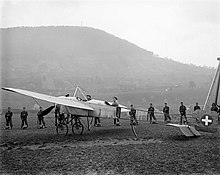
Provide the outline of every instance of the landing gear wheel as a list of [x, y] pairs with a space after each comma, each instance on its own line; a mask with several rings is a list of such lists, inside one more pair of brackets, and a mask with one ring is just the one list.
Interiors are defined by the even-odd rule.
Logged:
[[73, 134], [80, 135], [82, 134], [84, 130], [84, 126], [80, 123], [74, 123], [72, 126], [72, 130]]
[[68, 125], [64, 123], [60, 123], [56, 126], [56, 130], [57, 134], [62, 135], [67, 135], [68, 133]]

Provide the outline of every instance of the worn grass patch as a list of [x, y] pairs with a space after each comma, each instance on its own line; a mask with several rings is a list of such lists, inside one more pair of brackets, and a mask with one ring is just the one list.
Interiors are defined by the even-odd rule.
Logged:
[[90, 132], [86, 131], [82, 136], [75, 136], [71, 133], [67, 136], [57, 136], [55, 130], [52, 126], [53, 123], [48, 120], [46, 129], [37, 130], [34, 126], [35, 121], [30, 119], [30, 128], [27, 130], [21, 130], [18, 126], [11, 130], [2, 130], [1, 139], [1, 173], [22, 174], [191, 174], [195, 173], [202, 174], [220, 174], [220, 140], [219, 135], [206, 134], [198, 138], [185, 138], [177, 128], [168, 127], [163, 125], [150, 125], [146, 122], [142, 123], [137, 127], [138, 139], [135, 140], [129, 125], [128, 121], [123, 121], [121, 127], [113, 127], [113, 120], [102, 120], [103, 127], [99, 128], [93, 128]]

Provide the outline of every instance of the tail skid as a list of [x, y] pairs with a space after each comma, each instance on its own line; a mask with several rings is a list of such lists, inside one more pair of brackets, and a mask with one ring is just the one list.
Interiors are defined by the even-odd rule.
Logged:
[[195, 129], [195, 127], [187, 125], [182, 125], [169, 123], [169, 124], [166, 125], [180, 128], [181, 132], [187, 137], [197, 137], [202, 135]]

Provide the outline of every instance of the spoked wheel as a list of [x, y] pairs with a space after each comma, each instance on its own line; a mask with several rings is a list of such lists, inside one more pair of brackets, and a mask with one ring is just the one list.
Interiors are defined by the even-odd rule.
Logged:
[[77, 135], [81, 135], [83, 133], [84, 129], [84, 128], [83, 124], [79, 121], [75, 123], [72, 125], [72, 132]]
[[68, 133], [68, 125], [65, 123], [59, 123], [56, 128], [57, 134], [62, 135], [67, 135]]

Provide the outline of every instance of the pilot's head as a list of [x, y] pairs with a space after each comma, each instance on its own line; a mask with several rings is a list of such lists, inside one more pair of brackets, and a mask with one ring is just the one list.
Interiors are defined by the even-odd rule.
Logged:
[[8, 111], [10, 111], [10, 109], [12, 108], [8, 107]]
[[86, 95], [88, 101], [92, 99], [91, 96], [92, 95]]

